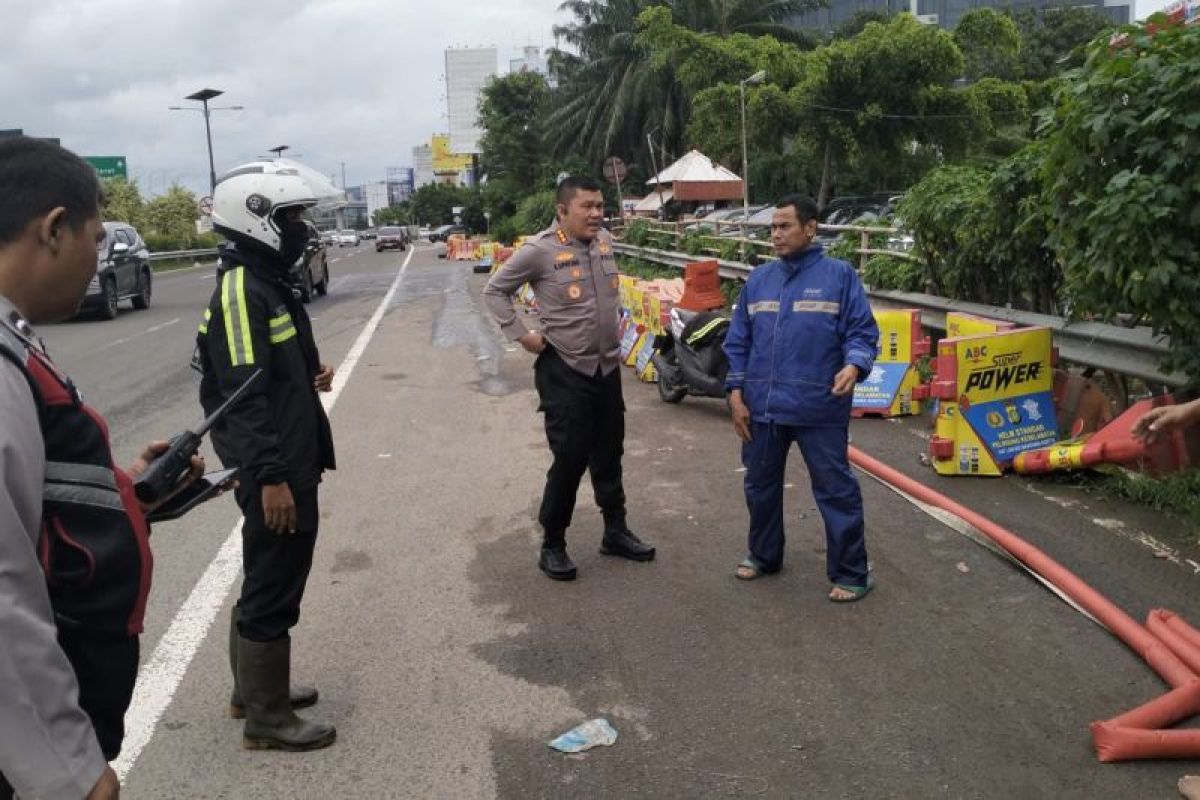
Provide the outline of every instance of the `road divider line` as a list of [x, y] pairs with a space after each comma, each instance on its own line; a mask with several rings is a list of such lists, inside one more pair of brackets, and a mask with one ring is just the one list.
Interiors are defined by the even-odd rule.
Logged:
[[[243, 519], [239, 520], [178, 611], [148, 660], [140, 669], [132, 702], [125, 718], [127, 732], [121, 754], [112, 766], [123, 781], [153, 736], [157, 725], [171, 702], [187, 670], [238, 576], [241, 568], [241, 534]], [[326, 410], [331, 411], [392, 302], [412, 258], [411, 252], [401, 266], [388, 291], [338, 367], [330, 392], [322, 394], [321, 399]], [[219, 705], [214, 697], [214, 709]]]

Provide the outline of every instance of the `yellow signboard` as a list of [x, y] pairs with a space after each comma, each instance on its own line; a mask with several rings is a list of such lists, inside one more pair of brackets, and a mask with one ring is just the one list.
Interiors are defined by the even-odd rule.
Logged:
[[875, 415], [890, 417], [919, 414], [922, 408], [921, 397], [926, 396], [920, 389], [921, 377], [915, 363], [919, 357], [928, 354], [929, 340], [922, 335], [920, 311], [911, 309], [893, 310], [877, 310], [873, 312], [880, 333], [878, 351], [872, 372], [854, 388], [853, 411], [854, 416]]
[[955, 311], [948, 311], [946, 315], [946, 322], [947, 338], [955, 338], [1000, 332], [1014, 329], [1015, 325], [1010, 322], [996, 320]]
[[938, 352], [938, 375], [933, 388], [939, 399], [939, 411], [931, 446], [936, 470], [941, 474], [997, 475], [1018, 453], [1049, 446], [1057, 440], [1056, 417], [1052, 394], [1053, 383], [1051, 330], [1044, 328], [1030, 328], [941, 341]]
[[449, 135], [434, 135], [431, 139], [432, 161], [432, 168], [435, 174], [440, 173], [457, 173], [470, 167], [472, 163], [472, 157], [468, 155], [457, 154], [450, 151]]

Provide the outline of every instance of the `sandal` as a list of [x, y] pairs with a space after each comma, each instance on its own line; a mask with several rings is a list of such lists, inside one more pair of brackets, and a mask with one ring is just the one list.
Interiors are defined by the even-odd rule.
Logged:
[[772, 570], [768, 570], [748, 555], [737, 566], [735, 573], [735, 577], [740, 580], [749, 581], [778, 572], [778, 569]]
[[870, 593], [874, 586], [874, 579], [869, 575], [865, 586], [859, 586], [837, 583], [833, 583], [833, 588], [842, 590], [849, 593], [850, 597], [833, 597], [831, 594], [828, 598], [831, 602], [838, 603], [848, 603], [860, 600]]

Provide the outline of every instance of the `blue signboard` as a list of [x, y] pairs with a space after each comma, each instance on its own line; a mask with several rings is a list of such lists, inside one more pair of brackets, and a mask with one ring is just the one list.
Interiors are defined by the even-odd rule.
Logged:
[[901, 384], [910, 366], [905, 363], [876, 362], [871, 373], [863, 382], [856, 384], [853, 399], [853, 406], [858, 409], [887, 409], [891, 407]]
[[1057, 441], [1056, 416], [1051, 392], [1038, 392], [1009, 399], [987, 401], [974, 404], [960, 411], [979, 438], [987, 447], [997, 462], [1007, 462], [1019, 453], [1052, 445]]

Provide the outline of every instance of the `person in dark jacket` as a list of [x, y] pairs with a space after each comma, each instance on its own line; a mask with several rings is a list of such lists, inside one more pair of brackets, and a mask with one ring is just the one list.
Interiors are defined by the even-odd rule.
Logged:
[[848, 463], [848, 430], [854, 385], [870, 375], [877, 352], [879, 333], [862, 284], [850, 264], [826, 256], [820, 246], [811, 243], [816, 232], [817, 207], [810, 198], [791, 195], [779, 201], [772, 220], [772, 241], [778, 260], [756, 267], [739, 297], [724, 344], [729, 361], [726, 383], [734, 428], [743, 441], [742, 460], [745, 467], [745, 495], [750, 514], [749, 551], [736, 576], [747, 581], [781, 569], [784, 547], [783, 484], [787, 456], [793, 442], [798, 444], [810, 473], [813, 493], [825, 525], [828, 578], [833, 585], [828, 598], [835, 602], [850, 602], [864, 597], [871, 587], [865, 543], [865, 526], [860, 489]]
[[317, 702], [316, 689], [290, 686], [290, 629], [298, 622], [300, 605], [313, 557], [319, 520], [318, 487], [324, 470], [336, 467], [330, 426], [317, 392], [331, 390], [333, 370], [320, 362], [308, 315], [289, 282], [289, 269], [303, 251], [308, 232], [298, 212], [317, 203], [312, 188], [301, 175], [281, 162], [264, 162], [233, 169], [215, 186], [212, 225], [229, 240], [221, 245], [218, 281], [197, 336], [201, 403], [209, 414], [257, 371], [263, 371], [213, 431], [213, 447], [226, 466], [239, 469], [235, 496], [243, 514], [243, 585], [231, 617], [230, 661], [235, 683], [230, 705], [231, 716], [246, 718], [242, 745], [250, 749], [310, 750], [331, 745], [336, 735], [333, 725], [305, 720], [293, 710]]

